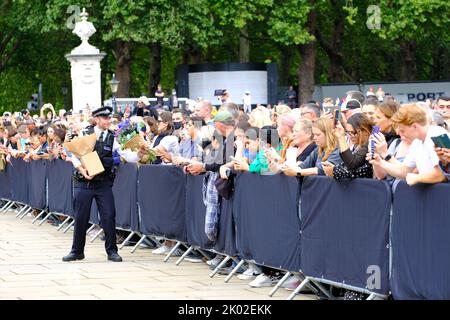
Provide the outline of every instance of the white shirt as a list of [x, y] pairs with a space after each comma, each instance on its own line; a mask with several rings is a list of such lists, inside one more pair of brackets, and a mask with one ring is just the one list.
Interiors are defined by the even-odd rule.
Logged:
[[419, 173], [419, 174], [428, 173], [432, 171], [435, 166], [439, 164], [439, 159], [434, 149], [435, 145], [431, 139], [431, 137], [435, 137], [444, 134], [449, 134], [444, 128], [436, 126], [430, 126], [427, 131], [427, 135], [424, 141], [417, 139], [413, 141], [409, 149], [408, 153], [405, 157], [403, 164], [410, 168], [417, 168]]
[[[174, 155], [179, 153], [179, 146], [178, 139], [176, 136], [170, 135], [166, 135], [168, 136], [163, 137], [160, 142], [159, 145], [163, 146], [165, 150], [173, 156]], [[155, 147], [154, 145], [158, 136], [156, 136], [153, 141], [152, 145], [153, 149]]]
[[251, 105], [251, 95], [248, 95], [244, 94], [242, 98], [244, 106], [245, 105]]
[[[135, 163], [139, 161], [139, 156], [138, 158], [137, 152], [134, 152], [128, 149], [124, 150], [122, 150], [121, 146], [118, 142], [117, 139], [114, 139], [113, 150], [113, 154], [116, 150], [122, 158], [127, 162], [131, 163]], [[109, 133], [108, 130], [101, 131], [96, 125], [94, 128], [95, 135], [96, 133], [97, 140], [99, 140], [102, 132], [104, 132], [103, 138], [103, 142], [104, 141]], [[74, 167], [76, 168], [81, 165], [81, 162], [79, 158], [74, 155], [72, 155], [72, 162]]]

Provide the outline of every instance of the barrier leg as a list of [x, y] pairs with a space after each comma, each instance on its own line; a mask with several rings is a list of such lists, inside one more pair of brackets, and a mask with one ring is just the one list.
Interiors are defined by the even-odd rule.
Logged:
[[70, 216], [68, 217], [60, 224], [56, 230], [59, 231], [71, 218]]
[[191, 246], [190, 246], [182, 256], [177, 260], [176, 265], [178, 266], [185, 258], [193, 249], [195, 247]]
[[119, 247], [119, 249], [122, 249], [129, 241], [135, 233], [134, 230], [133, 233], [132, 231], [128, 237], [127, 235], [127, 237], [122, 243]]
[[63, 230], [63, 233], [65, 233], [74, 225], [75, 221], [76, 220], [72, 220], [68, 226]]
[[15, 213], [17, 214], [18, 213], [21, 208], [22, 210], [21, 204], [17, 202], [14, 202], [14, 204], [12, 208], [10, 209]]
[[134, 252], [145, 239], [148, 236], [144, 235], [141, 238], [132, 249], [131, 252], [131, 253], [135, 253]]
[[94, 235], [95, 236], [90, 239], [91, 244], [103, 231], [103, 229], [100, 230]]
[[170, 258], [175, 252], [179, 247], [181, 244], [182, 243], [178, 241], [176, 244], [170, 251], [166, 256], [163, 261], [166, 262], [167, 262]]
[[52, 212], [49, 212], [39, 224], [40, 227], [44, 222], [48, 220], [52, 214]]
[[43, 210], [38, 214], [40, 215], [38, 215], [32, 220], [32, 224], [34, 224], [41, 216], [45, 214], [45, 210]]
[[245, 262], [244, 258], [243, 260], [241, 260], [231, 272], [231, 273], [223, 280], [227, 283]]
[[209, 259], [210, 257], [202, 250], [197, 248], [197, 250], [204, 258]]
[[308, 277], [306, 277], [303, 281], [292, 293], [287, 299], [287, 300], [291, 300], [306, 286], [310, 281]]
[[311, 280], [311, 282], [315, 284], [328, 298], [332, 300], [336, 298], [331, 294], [331, 292], [323, 287], [322, 284], [316, 281]]
[[87, 234], [89, 234], [91, 230], [92, 231], [96, 226], [95, 224], [92, 224], [91, 227], [90, 226], [86, 233]]
[[373, 292], [372, 294], [370, 294], [368, 298], [365, 300], [374, 300], [376, 296]]
[[14, 201], [10, 201], [12, 202], [5, 208], [3, 213], [5, 214], [6, 213], [14, 206], [15, 202]]
[[292, 274], [288, 271], [278, 282], [274, 288], [270, 291], [269, 296], [272, 297], [276, 292], [288, 278], [288, 277]]
[[0, 212], [4, 212], [3, 213], [7, 212], [7, 209], [12, 206], [13, 202], [11, 201], [7, 201], [5, 205], [0, 209]]
[[33, 210], [32, 207], [30, 207], [18, 218], [22, 220], [29, 212]]
[[231, 258], [231, 257], [227, 255], [219, 264], [209, 276], [210, 276], [210, 278], [214, 277], [217, 273], [221, 267], [222, 268]]
[[19, 211], [16, 215], [15, 217], [17, 218], [18, 217], [24, 212], [22, 211], [28, 208], [27, 204], [26, 206], [25, 204]]
[[154, 245], [158, 246], [159, 242], [156, 238], [152, 236], [148, 236], [144, 241], [146, 244], [150, 246], [154, 246]]

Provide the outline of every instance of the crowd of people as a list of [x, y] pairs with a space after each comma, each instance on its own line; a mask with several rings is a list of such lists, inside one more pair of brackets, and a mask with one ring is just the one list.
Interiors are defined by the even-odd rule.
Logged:
[[[226, 190], [218, 190], [213, 182], [218, 180], [227, 181], [238, 172], [250, 172], [256, 174], [280, 174], [299, 177], [319, 175], [338, 180], [360, 178], [386, 180], [394, 186], [401, 180], [405, 180], [410, 186], [420, 183], [440, 183], [448, 181], [449, 173], [450, 149], [434, 143], [432, 137], [447, 135], [450, 118], [450, 97], [441, 96], [437, 100], [426, 103], [419, 102], [400, 105], [393, 97], [381, 92], [370, 92], [349, 91], [343, 99], [325, 98], [323, 102], [310, 101], [297, 107], [291, 100], [290, 106], [282, 104], [269, 108], [259, 105], [252, 110], [246, 101], [241, 105], [226, 101], [217, 109], [209, 101], [199, 99], [192, 110], [175, 108], [167, 111], [149, 106], [148, 99], [141, 97], [135, 110], [116, 111], [112, 119], [114, 131], [124, 119], [145, 124], [140, 132], [148, 147], [156, 151], [157, 157], [153, 164], [180, 166], [187, 175], [205, 174], [204, 184], [208, 191], [207, 220], [212, 223], [206, 230], [208, 238], [214, 240], [217, 233], [217, 209]], [[0, 151], [4, 167], [12, 157], [21, 157], [27, 162], [42, 159], [60, 159], [72, 162], [71, 154], [64, 148], [64, 143], [82, 134], [90, 126], [94, 125], [89, 108], [78, 114], [60, 110], [58, 114], [50, 104], [45, 104], [40, 115], [31, 116], [28, 110], [13, 113], [5, 112], [0, 123]], [[240, 279], [251, 280], [250, 287], [272, 286], [282, 277], [279, 271], [251, 264], [239, 275]], [[166, 241], [152, 252], [165, 255], [172, 249], [174, 242]], [[293, 275], [283, 286], [289, 289], [296, 288], [300, 279]], [[206, 262], [214, 269], [219, 263], [222, 257], [218, 255]], [[202, 262], [201, 255], [193, 254], [187, 259], [193, 262]], [[233, 267], [227, 264], [223, 272]]]

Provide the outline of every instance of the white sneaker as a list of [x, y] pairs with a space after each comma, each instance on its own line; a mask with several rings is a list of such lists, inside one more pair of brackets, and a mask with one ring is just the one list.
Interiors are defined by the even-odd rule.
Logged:
[[260, 273], [255, 268], [251, 267], [249, 267], [245, 272], [237, 276], [239, 279], [244, 280], [251, 280], [256, 278]]
[[248, 284], [252, 287], [257, 287], [255, 288], [264, 287], [269, 287], [273, 285], [278, 281], [273, 278], [273, 277], [263, 274], [260, 274], [252, 281]]
[[301, 281], [300, 277], [298, 275], [294, 275], [290, 277], [280, 286], [288, 290], [294, 290], [300, 285]]
[[162, 246], [154, 250], [152, 250], [152, 253], [155, 254], [159, 254], [161, 255], [169, 253], [171, 250], [171, 248], [165, 245], [162, 245]]
[[217, 267], [220, 263], [222, 260], [222, 259], [219, 255], [215, 255], [217, 256], [211, 260], [207, 261], [206, 263], [210, 266], [212, 266]]

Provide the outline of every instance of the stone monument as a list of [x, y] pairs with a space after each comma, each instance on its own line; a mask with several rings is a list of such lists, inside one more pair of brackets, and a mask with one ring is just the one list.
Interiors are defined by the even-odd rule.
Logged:
[[73, 107], [73, 112], [77, 113], [81, 110], [90, 109], [91, 111], [101, 106], [101, 72], [100, 61], [107, 55], [95, 47], [88, 43], [88, 39], [97, 31], [92, 23], [87, 21], [88, 14], [83, 7], [81, 15], [81, 21], [76, 23], [73, 33], [80, 37], [82, 44], [72, 50], [70, 54], [64, 55], [71, 64], [72, 93]]

